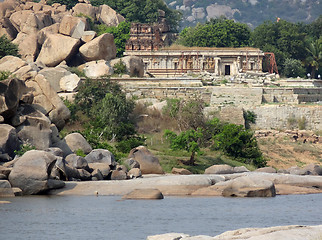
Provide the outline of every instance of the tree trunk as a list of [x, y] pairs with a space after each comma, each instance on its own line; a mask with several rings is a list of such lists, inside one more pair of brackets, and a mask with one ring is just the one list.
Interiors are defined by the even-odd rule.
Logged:
[[194, 156], [195, 158], [195, 152], [192, 152], [191, 157], [190, 155], [190, 160], [188, 161], [188, 165], [192, 165], [191, 166], [195, 165], [195, 161]]

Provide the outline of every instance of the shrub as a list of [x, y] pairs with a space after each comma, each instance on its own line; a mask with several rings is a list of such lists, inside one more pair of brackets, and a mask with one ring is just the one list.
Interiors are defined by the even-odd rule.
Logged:
[[120, 59], [120, 61], [113, 66], [114, 72], [116, 74], [125, 74], [127, 72], [125, 63]]
[[18, 47], [17, 45], [12, 43], [6, 36], [7, 35], [2, 35], [0, 38], [0, 58], [1, 58], [8, 55], [17, 56], [19, 56], [18, 51]]
[[8, 71], [0, 71], [0, 81], [2, 81], [8, 79], [8, 77], [12, 74]]
[[20, 146], [19, 150], [16, 150], [14, 151], [15, 155], [20, 156], [21, 156], [25, 153], [31, 150], [35, 150], [36, 148], [37, 147], [30, 145], [32, 144], [26, 143], [25, 143], [21, 145]]
[[116, 144], [116, 149], [120, 152], [124, 153], [128, 153], [134, 148], [143, 145], [145, 145], [145, 138], [143, 137], [131, 137], [131, 138], [124, 140], [121, 141]]
[[256, 121], [257, 116], [254, 112], [247, 110], [248, 111], [244, 111], [243, 114], [245, 122], [245, 127], [246, 129], [250, 129], [250, 123], [253, 123], [253, 125]]
[[287, 58], [284, 63], [284, 67], [283, 74], [287, 77], [304, 77], [305, 75], [305, 70], [300, 60], [289, 58]]

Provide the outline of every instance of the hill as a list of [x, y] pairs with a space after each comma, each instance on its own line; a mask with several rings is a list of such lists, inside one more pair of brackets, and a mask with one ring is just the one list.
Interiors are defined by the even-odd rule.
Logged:
[[193, 26], [200, 22], [204, 22], [212, 18], [216, 18], [223, 16], [240, 22], [247, 23], [252, 28], [254, 28], [266, 20], [276, 21], [277, 17], [292, 22], [303, 22], [308, 23], [313, 21], [322, 13], [322, 2], [319, 0], [215, 0], [217, 1], [211, 0], [165, 0], [169, 7], [179, 10], [183, 13], [183, 20], [181, 24], [181, 28], [188, 26]]

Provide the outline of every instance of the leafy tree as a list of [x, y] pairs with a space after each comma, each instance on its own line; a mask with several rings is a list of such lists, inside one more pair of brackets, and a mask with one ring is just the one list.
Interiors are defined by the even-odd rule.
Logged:
[[266, 161], [265, 161], [259, 148], [258, 147], [256, 139], [253, 134], [250, 130], [244, 129], [242, 125], [226, 124], [220, 133], [213, 136], [214, 142], [213, 148], [218, 150], [222, 150], [226, 154], [236, 158], [246, 163], [252, 164], [258, 167], [266, 166]]
[[125, 22], [122, 22], [116, 27], [113, 26], [109, 27], [103, 24], [99, 25], [96, 25], [96, 30], [99, 36], [100, 35], [104, 33], [109, 33], [113, 34], [114, 38], [114, 41], [117, 48], [117, 57], [122, 57], [125, 50], [125, 47], [126, 43], [130, 36], [130, 22]]
[[233, 20], [224, 19], [223, 17], [219, 19], [212, 19], [204, 24], [197, 24], [197, 26], [193, 28], [192, 27], [186, 28], [179, 34], [179, 38], [177, 42], [179, 44], [190, 47], [194, 46], [201, 47], [241, 47], [249, 45], [250, 34], [250, 29], [246, 24], [238, 23]]
[[91, 3], [92, 5], [97, 6], [105, 4], [112, 8], [127, 19], [127, 21], [131, 22], [152, 23], [157, 21], [161, 13], [157, 10], [161, 10], [165, 12], [165, 16], [173, 31], [176, 31], [178, 26], [181, 19], [181, 15], [180, 12], [169, 8], [167, 6], [162, 0], [92, 0]]
[[203, 136], [202, 131], [200, 128], [196, 130], [191, 129], [183, 132], [182, 132], [178, 135], [173, 132], [169, 130], [165, 130], [165, 137], [167, 137], [170, 141], [170, 147], [171, 149], [176, 150], [181, 149], [191, 153], [191, 155], [189, 161], [185, 163], [189, 165], [194, 165], [195, 163], [195, 153], [201, 153], [200, 148], [201, 141]]
[[305, 44], [307, 52], [307, 56], [305, 60], [305, 61], [311, 70], [311, 75], [312, 77], [316, 77], [316, 72], [319, 72], [319, 68], [321, 67], [322, 63], [322, 35], [320, 38], [315, 40], [312, 38], [310, 38], [306, 39]]
[[301, 31], [300, 25], [291, 23], [283, 20], [278, 21], [280, 22], [275, 22], [267, 21], [255, 28], [251, 35], [251, 39], [252, 45], [259, 48], [265, 52], [274, 52], [279, 70], [283, 70], [283, 64], [287, 58], [291, 58], [300, 60], [304, 60], [305, 56], [305, 50], [304, 43], [305, 33]]
[[2, 35], [0, 38], [0, 58], [4, 58], [2, 57], [9, 55], [15, 56], [19, 56], [18, 51], [18, 46], [15, 44], [11, 43], [11, 41], [5, 36], [7, 35]]
[[283, 75], [285, 75], [287, 77], [299, 77], [297, 76], [304, 77], [305, 75], [305, 70], [300, 60], [289, 58], [287, 58], [284, 63], [284, 68]]

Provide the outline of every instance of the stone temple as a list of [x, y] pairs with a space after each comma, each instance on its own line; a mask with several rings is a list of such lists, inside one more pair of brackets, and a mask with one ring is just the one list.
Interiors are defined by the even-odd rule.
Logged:
[[174, 38], [174, 34], [170, 33], [166, 22], [160, 22], [152, 25], [148, 24], [133, 23], [130, 32], [130, 37], [126, 45], [126, 51], [123, 55], [141, 57], [145, 66], [145, 72], [157, 77], [171, 77], [180, 76], [186, 73], [197, 73], [206, 71], [218, 75], [235, 75], [239, 73], [252, 71], [261, 73], [264, 54], [260, 49], [247, 47], [241, 48], [211, 48], [191, 47], [175, 46], [167, 47]]

